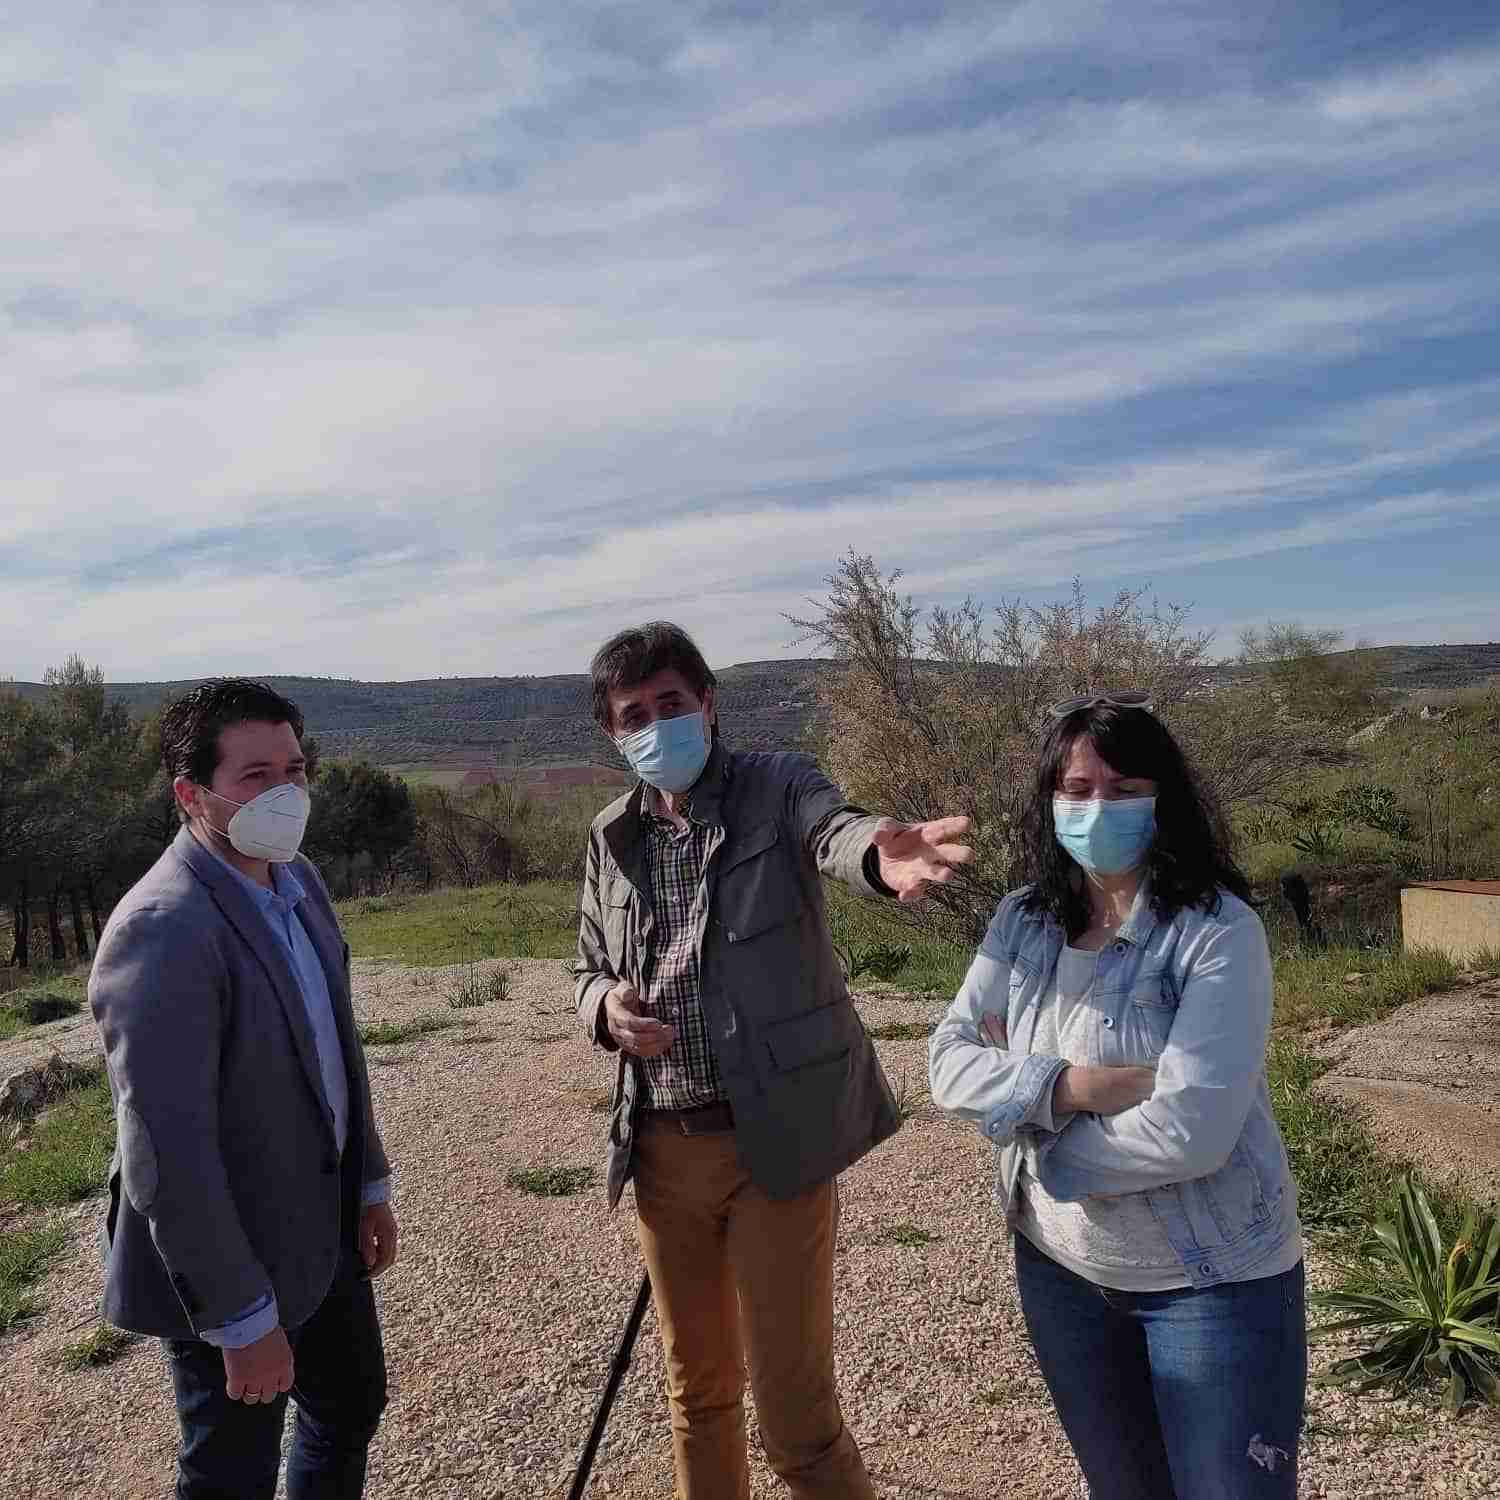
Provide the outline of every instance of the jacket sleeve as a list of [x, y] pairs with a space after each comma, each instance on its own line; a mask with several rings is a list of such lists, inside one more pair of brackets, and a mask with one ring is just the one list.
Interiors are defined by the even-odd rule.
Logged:
[[121, 1184], [132, 1206], [142, 1217], [194, 1329], [217, 1328], [237, 1318], [274, 1290], [241, 1224], [220, 1151], [218, 1083], [225, 979], [220, 958], [193, 927], [148, 907], [130, 914], [111, 930], [95, 959], [89, 986], [90, 1005], [101, 1032], [115, 1099]]
[[594, 1043], [609, 1051], [618, 1051], [618, 1045], [608, 1031], [603, 1004], [604, 995], [619, 979], [610, 966], [603, 928], [600, 899], [600, 854], [598, 833], [591, 830], [587, 849], [584, 879], [580, 900], [580, 920], [576, 959], [573, 968], [577, 1014], [585, 1032]]
[[883, 820], [849, 803], [839, 789], [823, 774], [809, 755], [785, 754], [787, 766], [786, 807], [788, 820], [797, 837], [823, 875], [840, 880], [862, 894], [873, 896], [889, 896], [891, 891], [873, 882], [866, 860], [873, 834]]
[[981, 1018], [988, 1013], [1008, 1024], [1011, 968], [1004, 932], [1015, 911], [1012, 897], [999, 906], [955, 999], [929, 1041], [929, 1073], [932, 1101], [940, 1108], [977, 1124], [983, 1134], [1001, 1146], [1027, 1127], [1054, 1132], [1074, 1117], [1070, 1114], [1053, 1117], [1052, 1096], [1057, 1077], [1067, 1065], [1064, 1058], [1011, 1051], [989, 1043], [980, 1028]]
[[1116, 1196], [1205, 1177], [1225, 1165], [1242, 1132], [1262, 1077], [1273, 999], [1272, 967], [1264, 928], [1255, 913], [1246, 906], [1228, 920], [1208, 922], [1183, 945], [1184, 974], [1179, 1005], [1156, 1071], [1156, 1089], [1144, 1104], [1110, 1117], [1081, 1113], [1039, 1156], [1039, 1178], [1048, 1192], [1059, 1201], [1076, 1201], [1091, 1195]]

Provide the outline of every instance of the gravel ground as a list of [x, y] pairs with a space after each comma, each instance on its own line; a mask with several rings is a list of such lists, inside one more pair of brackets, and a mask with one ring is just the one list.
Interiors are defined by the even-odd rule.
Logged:
[[[371, 1497], [561, 1497], [640, 1274], [628, 1200], [610, 1216], [598, 1186], [573, 1198], [536, 1199], [504, 1185], [512, 1167], [600, 1164], [602, 1117], [593, 1108], [608, 1085], [609, 1064], [578, 1036], [560, 963], [513, 960], [511, 998], [471, 1011], [447, 1012], [444, 996], [458, 970], [414, 970], [377, 962], [356, 965], [357, 1004], [365, 1018], [398, 1019], [435, 1011], [459, 1016], [463, 1027], [370, 1053], [377, 1108], [397, 1170], [396, 1202], [404, 1236], [401, 1260], [379, 1285], [392, 1379], [392, 1404], [371, 1456]], [[847, 1417], [886, 1500], [1070, 1500], [1080, 1493], [1076, 1471], [1027, 1348], [1004, 1242], [988, 1194], [988, 1152], [975, 1133], [940, 1116], [925, 1101], [925, 1043], [878, 1043], [893, 1080], [906, 1073], [919, 1107], [899, 1135], [844, 1176], [838, 1264], [838, 1369]], [[56, 1366], [58, 1348], [90, 1327], [98, 1293], [97, 1202], [73, 1212], [74, 1246], [42, 1286], [46, 1314], [0, 1343], [7, 1441], [0, 1450], [0, 1495], [159, 1497], [169, 1492], [176, 1427], [160, 1353], [145, 1341], [112, 1366], [67, 1375]], [[1311, 1397], [1301, 1493], [1319, 1497], [1500, 1496], [1500, 1421], [1485, 1413], [1451, 1423], [1421, 1403], [1370, 1401], [1318, 1390]], [[660, 1358], [649, 1316], [596, 1465], [591, 1495], [668, 1500], [672, 1480]], [[888, 995], [860, 997], [868, 1024], [932, 1021], [942, 1006]], [[783, 1494], [754, 1446], [754, 1495]], [[889, 1233], [906, 1224], [933, 1236], [925, 1245], [893, 1244]], [[1328, 1274], [1315, 1251], [1309, 1261], [1315, 1284]]]

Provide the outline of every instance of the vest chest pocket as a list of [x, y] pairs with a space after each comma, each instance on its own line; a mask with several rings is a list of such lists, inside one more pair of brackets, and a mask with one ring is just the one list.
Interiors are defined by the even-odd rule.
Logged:
[[603, 874], [599, 889], [600, 917], [608, 958], [616, 974], [624, 975], [629, 933], [632, 886], [622, 872], [608, 871]]
[[788, 855], [777, 822], [769, 821], [746, 830], [724, 848], [715, 894], [715, 916], [730, 944], [746, 941], [796, 918], [805, 904], [800, 878]]

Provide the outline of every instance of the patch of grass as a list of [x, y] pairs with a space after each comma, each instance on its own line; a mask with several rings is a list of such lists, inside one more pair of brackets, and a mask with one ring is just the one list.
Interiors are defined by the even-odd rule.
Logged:
[[893, 1088], [894, 1101], [899, 1119], [903, 1122], [913, 1117], [921, 1107], [930, 1097], [923, 1089], [911, 1087], [909, 1073], [903, 1069]]
[[371, 900], [340, 903], [338, 913], [353, 954], [362, 957], [390, 957], [405, 963], [425, 966], [470, 962], [477, 959], [528, 956], [562, 959], [575, 952], [578, 929], [578, 887], [570, 882], [540, 881], [523, 884], [505, 883], [469, 889], [445, 889], [403, 897], [398, 905], [383, 897], [379, 910], [362, 910]]
[[570, 1040], [573, 1033], [565, 1032], [546, 1032], [542, 1033], [530, 1033], [527, 1039], [537, 1044], [547, 1044]]
[[918, 1247], [939, 1241], [941, 1237], [908, 1223], [901, 1223], [882, 1231], [877, 1237], [876, 1243], [891, 1244], [903, 1247]]
[[1007, 1404], [1007, 1400], [1003, 1392], [997, 1387], [993, 1387], [981, 1392], [978, 1398], [980, 1403], [988, 1407], [997, 1408]]
[[49, 1263], [66, 1245], [66, 1230], [61, 1224], [42, 1228], [0, 1231], [0, 1333], [8, 1332], [35, 1314], [39, 1307], [29, 1291], [45, 1274]]
[[0, 999], [0, 1041], [9, 1038], [25, 1030], [80, 1013], [82, 1006], [81, 999], [64, 991], [59, 987], [50, 987], [16, 990]]
[[549, 1166], [529, 1169], [512, 1169], [506, 1176], [506, 1186], [537, 1196], [550, 1197], [571, 1196], [593, 1184], [596, 1170], [590, 1166]]
[[439, 1014], [425, 1014], [406, 1021], [398, 1021], [369, 1023], [359, 1028], [360, 1039], [366, 1047], [375, 1047], [397, 1045], [460, 1024], [456, 1017]]
[[115, 1118], [108, 1084], [102, 1066], [80, 1071], [76, 1083], [52, 1103], [19, 1138], [0, 1146], [0, 1206], [41, 1207], [65, 1205], [91, 1197], [105, 1188], [115, 1141]]
[[487, 1044], [500, 1040], [498, 1033], [488, 1032], [462, 1032], [447, 1039], [450, 1046], [466, 1046]]
[[910, 951], [893, 974], [893, 983], [903, 992], [952, 996], [957, 992], [974, 953], [971, 946], [951, 941], [921, 926], [893, 901], [880, 902], [859, 896], [838, 882], [824, 881], [830, 925], [837, 946], [846, 953], [895, 954], [904, 949]]
[[511, 970], [505, 966], [484, 970], [472, 964], [458, 980], [447, 996], [449, 1008], [468, 1009], [505, 1001], [511, 997]]
[[925, 1040], [935, 1029], [935, 1023], [893, 1023], [868, 1029], [868, 1034], [873, 1040]]
[[101, 1324], [84, 1339], [65, 1346], [59, 1351], [58, 1360], [63, 1368], [74, 1372], [89, 1368], [103, 1367], [118, 1359], [139, 1340], [139, 1336], [113, 1327], [107, 1324]]
[[610, 1112], [612, 1104], [612, 1093], [608, 1090], [598, 1090], [590, 1093], [586, 1107], [590, 1113], [605, 1114]]
[[1293, 945], [1275, 955], [1275, 1021], [1282, 1025], [1305, 1026], [1314, 1020], [1329, 1019], [1341, 1024], [1357, 1024], [1378, 1020], [1408, 1001], [1455, 987], [1460, 982], [1458, 966], [1444, 954], [1429, 950], [1404, 951], [1398, 948], [1357, 949], [1348, 947], [1310, 948]]
[[1287, 1038], [1273, 1038], [1267, 1052], [1267, 1074], [1272, 1102], [1298, 1187], [1300, 1220], [1307, 1228], [1352, 1230], [1366, 1222], [1393, 1188], [1400, 1172], [1380, 1152], [1353, 1111], [1340, 1102], [1315, 1092], [1313, 1085], [1327, 1067]]

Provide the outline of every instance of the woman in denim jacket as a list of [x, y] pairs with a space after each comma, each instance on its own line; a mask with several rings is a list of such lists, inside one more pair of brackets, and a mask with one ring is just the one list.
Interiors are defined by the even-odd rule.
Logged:
[[1306, 1378], [1304, 1283], [1295, 1188], [1270, 1103], [1263, 1059], [1272, 1008], [1272, 971], [1263, 925], [1248, 903], [1249, 884], [1232, 859], [1223, 817], [1142, 693], [1075, 699], [1054, 708], [1023, 830], [1031, 883], [1005, 897], [929, 1050], [932, 1097], [939, 1106], [975, 1122], [998, 1148], [996, 1190], [1014, 1239], [1018, 1291], [1038, 1361], [1094, 1500], [1276, 1500], [1296, 1495], [1296, 1457]]

